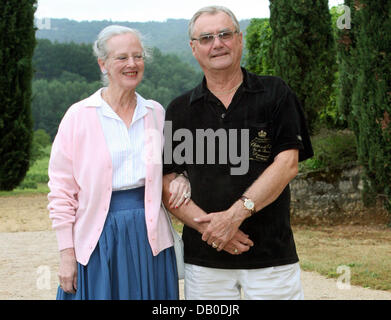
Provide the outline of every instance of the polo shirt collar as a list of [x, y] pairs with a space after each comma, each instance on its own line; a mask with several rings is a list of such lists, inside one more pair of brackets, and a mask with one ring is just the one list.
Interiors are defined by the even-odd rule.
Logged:
[[258, 92], [265, 91], [265, 88], [261, 81], [260, 77], [257, 75], [249, 72], [244, 68], [242, 68], [243, 75], [244, 89], [249, 92]]
[[190, 97], [190, 104], [191, 104], [197, 100], [198, 100], [204, 97], [209, 91], [207, 88], [206, 83], [206, 79], [204, 75], [202, 82], [194, 89], [193, 90]]
[[[252, 92], [260, 92], [265, 90], [264, 86], [258, 76], [254, 74], [250, 73], [244, 68], [242, 67], [241, 69], [243, 73], [243, 87], [245, 91]], [[194, 89], [193, 90], [190, 97], [190, 104], [202, 98], [209, 92], [210, 92], [208, 88], [207, 89], [206, 79], [204, 75], [202, 82]]]

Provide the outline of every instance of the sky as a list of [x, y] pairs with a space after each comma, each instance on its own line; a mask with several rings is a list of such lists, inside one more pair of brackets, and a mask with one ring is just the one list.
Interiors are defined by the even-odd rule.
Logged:
[[[48, 18], [65, 18], [78, 21], [86, 20], [90, 21], [95, 20], [106, 20], [135, 22], [158, 21], [164, 21], [171, 18], [176, 19], [190, 19], [195, 12], [202, 7], [210, 5], [222, 5], [227, 7], [232, 10], [239, 20], [253, 18], [266, 18], [270, 16], [269, 7], [269, 0], [197, 0], [193, 1], [175, 0], [91, 0], [38, 0], [38, 8], [36, 12], [35, 17], [39, 19]], [[329, 6], [331, 7], [339, 4], [343, 4], [344, 0], [329, 0]]]

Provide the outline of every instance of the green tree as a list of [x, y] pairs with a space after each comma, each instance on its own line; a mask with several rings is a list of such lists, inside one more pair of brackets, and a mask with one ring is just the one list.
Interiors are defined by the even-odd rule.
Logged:
[[338, 70], [339, 74], [338, 81], [339, 93], [337, 97], [337, 105], [339, 113], [342, 115], [343, 119], [347, 122], [349, 127], [355, 131], [356, 119], [352, 112], [352, 101], [353, 87], [357, 79], [357, 72], [359, 69], [355, 64], [355, 60], [354, 56], [356, 52], [356, 45], [355, 32], [357, 28], [355, 20], [354, 0], [345, 0], [345, 4], [349, 9], [348, 13], [344, 11], [334, 12], [340, 16], [342, 14], [346, 16], [345, 23], [347, 23], [346, 19], [350, 19], [350, 28], [345, 27], [341, 29], [337, 28], [336, 33], [337, 52]]
[[255, 18], [250, 21], [245, 38], [247, 51], [245, 58], [245, 62], [246, 68], [250, 71], [259, 75], [273, 75], [274, 72], [270, 55], [271, 43], [271, 28], [269, 23], [269, 19], [261, 19]]
[[33, 61], [36, 73], [35, 76], [36, 79], [57, 79], [65, 73], [69, 79], [69, 75], [77, 75], [88, 81], [88, 82], [99, 81], [100, 77], [100, 74], [96, 59], [93, 54], [92, 48], [92, 44], [60, 43], [53, 43], [49, 40], [45, 39], [39, 39], [37, 43]]
[[336, 66], [335, 61], [335, 47], [331, 23], [331, 18], [327, 0], [314, 1], [310, 0], [270, 0], [270, 24], [272, 31], [272, 58], [275, 74], [283, 78], [298, 96], [306, 114], [310, 131], [313, 133], [318, 121], [319, 112], [327, 106], [333, 87]]
[[[352, 117], [351, 122], [357, 138], [358, 158], [364, 169], [364, 199], [367, 203], [374, 200], [374, 196], [383, 195], [387, 208], [391, 213], [391, 125], [390, 121], [391, 107], [391, 2], [387, 0], [372, 1], [368, 0], [356, 0], [351, 8], [354, 13], [354, 35], [355, 45], [349, 58], [349, 67], [355, 66], [356, 70], [353, 74], [352, 93]], [[344, 75], [349, 76], [350, 72]]]
[[201, 81], [202, 77], [201, 73], [195, 71], [189, 64], [182, 62], [175, 54], [163, 54], [158, 48], [153, 48], [151, 60], [146, 61], [144, 79], [137, 89], [137, 91], [147, 99], [153, 99], [161, 103], [165, 108], [171, 100], [194, 87]]
[[29, 167], [29, 160], [31, 152], [32, 134], [31, 103], [31, 83], [33, 75], [32, 60], [35, 43], [34, 13], [36, 9], [36, 0], [7, 0], [0, 2], [0, 65], [1, 69], [0, 76], [0, 190], [12, 190], [22, 181]]
[[333, 89], [331, 93], [329, 101], [326, 107], [322, 110], [319, 113], [320, 126], [330, 129], [345, 129], [348, 127], [346, 114], [341, 110], [340, 105], [341, 99], [345, 99], [346, 95], [341, 93], [344, 89], [343, 83], [348, 79], [340, 77], [340, 70], [343, 63], [341, 60], [340, 50], [341, 46], [341, 40], [339, 37], [341, 34], [341, 29], [337, 26], [349, 21], [346, 19], [339, 21], [346, 16], [341, 5], [339, 6], [335, 6], [330, 9], [332, 30], [334, 39], [336, 39], [338, 51], [337, 52], [337, 70], [335, 73], [335, 79], [333, 85], [332, 84]]
[[50, 81], [41, 79], [33, 81], [33, 90], [34, 94], [32, 106], [32, 109], [34, 121], [34, 129], [44, 129], [53, 139], [57, 132], [58, 126], [67, 109], [73, 104], [87, 97], [96, 91], [101, 85], [99, 82], [93, 82], [89, 83], [85, 81], [68, 81], [64, 82], [59, 80], [54, 80]]
[[[50, 56], [54, 52], [60, 52], [65, 45], [42, 40], [40, 42], [41, 50], [36, 51], [35, 60], [38, 66], [42, 66], [41, 73], [33, 83], [33, 101], [32, 108], [34, 123], [34, 130], [43, 129], [54, 139], [58, 126], [66, 110], [74, 103], [94, 93], [102, 85], [97, 81], [92, 81], [85, 74], [71, 68], [59, 67], [67, 65], [68, 55], [61, 54]], [[152, 57], [145, 62], [145, 69], [144, 78], [136, 91], [147, 99], [153, 99], [165, 106], [175, 97], [196, 86], [201, 79], [201, 73], [196, 72], [192, 67], [179, 59], [175, 54], [163, 54], [154, 47]], [[93, 68], [97, 72], [98, 76], [93, 78], [99, 78], [99, 68], [97, 63], [91, 52], [77, 49], [77, 45], [85, 49], [85, 45], [71, 44], [73, 61], [78, 61], [78, 65], [82, 64], [83, 59], [94, 61], [94, 67], [90, 66], [91, 73]], [[41, 49], [46, 45], [49, 49]]]

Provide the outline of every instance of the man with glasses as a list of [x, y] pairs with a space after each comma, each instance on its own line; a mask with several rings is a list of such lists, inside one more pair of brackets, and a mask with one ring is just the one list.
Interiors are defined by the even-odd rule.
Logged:
[[[294, 93], [280, 78], [269, 76], [257, 76], [240, 67], [243, 45], [243, 37], [237, 20], [232, 12], [224, 7], [212, 6], [200, 9], [189, 22], [190, 46], [205, 75], [200, 85], [171, 102], [166, 111], [166, 124], [170, 124], [173, 135], [166, 135], [165, 153], [171, 154], [173, 161], [164, 165], [164, 201], [167, 207], [176, 199], [170, 198], [169, 182], [179, 174], [186, 173], [191, 184], [191, 200], [188, 205], [170, 209], [173, 214], [184, 222], [183, 237], [185, 248], [185, 299], [240, 299], [242, 290], [245, 299], [303, 299], [298, 258], [290, 223], [290, 198], [289, 183], [298, 173], [298, 162], [311, 157], [313, 153], [302, 109]], [[234, 150], [242, 150], [249, 164], [246, 173], [233, 174], [231, 169], [238, 164], [231, 160], [222, 162]], [[182, 146], [189, 143], [186, 132], [191, 132], [192, 157], [178, 161]], [[218, 139], [206, 139], [206, 145], [200, 149], [196, 138], [201, 129]], [[219, 140], [228, 139], [224, 149]], [[210, 158], [208, 153], [213, 152], [214, 157]]]

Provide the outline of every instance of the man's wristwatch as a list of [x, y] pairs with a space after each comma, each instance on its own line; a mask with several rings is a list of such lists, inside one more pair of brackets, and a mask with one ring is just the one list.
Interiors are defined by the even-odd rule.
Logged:
[[256, 211], [254, 202], [250, 199], [244, 196], [241, 196], [240, 201], [241, 199], [244, 203], [243, 204], [245, 208], [246, 209], [250, 211], [250, 215], [252, 216]]

